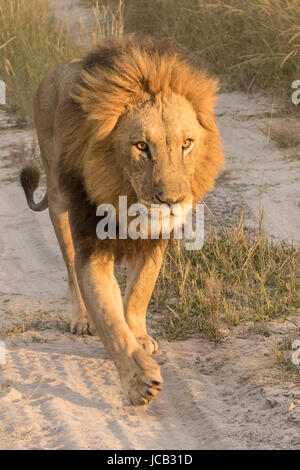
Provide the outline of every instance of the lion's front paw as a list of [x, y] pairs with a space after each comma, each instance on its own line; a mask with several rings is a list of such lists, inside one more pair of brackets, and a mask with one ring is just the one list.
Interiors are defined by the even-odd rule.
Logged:
[[129, 370], [121, 379], [125, 393], [130, 403], [135, 406], [149, 404], [161, 393], [163, 380], [160, 373], [160, 367], [144, 350], [140, 349], [132, 355], [133, 362]]
[[146, 334], [147, 335], [141, 336], [136, 338], [139, 343], [144, 350], [150, 355], [158, 351], [158, 345], [156, 341], [150, 336]]
[[86, 320], [75, 320], [77, 321], [72, 321], [71, 326], [71, 332], [72, 334], [81, 335], [85, 335], [90, 334], [89, 325], [88, 321]]

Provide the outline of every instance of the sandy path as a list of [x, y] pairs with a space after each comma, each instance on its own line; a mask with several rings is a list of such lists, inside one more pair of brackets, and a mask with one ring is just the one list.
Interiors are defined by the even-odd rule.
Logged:
[[[92, 337], [75, 337], [69, 333], [70, 305], [66, 297], [66, 275], [47, 212], [36, 214], [27, 209], [22, 191], [16, 178], [16, 171], [10, 162], [9, 155], [21, 141], [30, 144], [33, 133], [4, 127], [0, 131], [0, 315], [1, 335], [5, 337], [7, 352], [7, 364], [0, 366], [0, 448], [33, 449], [144, 449], [299, 448], [300, 401], [289, 395], [290, 383], [281, 384], [270, 356], [272, 349], [270, 339], [254, 333], [251, 328], [233, 330], [229, 339], [216, 347], [203, 336], [180, 343], [160, 343], [161, 352], [158, 357], [164, 378], [164, 391], [159, 399], [149, 407], [135, 409], [127, 405], [114, 367], [99, 339]], [[285, 332], [292, 324], [282, 324], [270, 329], [270, 336]], [[288, 412], [292, 399], [296, 406], [292, 411]]]
[[[66, 274], [47, 212], [36, 214], [27, 209], [24, 197], [16, 178], [16, 171], [9, 157], [20, 142], [31, 143], [32, 133], [11, 128], [5, 124], [6, 117], [0, 116], [0, 334], [5, 337], [7, 364], [0, 366], [0, 449], [157, 449], [300, 448], [300, 391], [290, 383], [284, 383], [272, 359], [272, 342], [300, 325], [299, 317], [290, 322], [268, 325], [268, 337], [255, 333], [251, 326], [232, 330], [228, 339], [216, 347], [204, 335], [179, 343], [161, 342], [158, 360], [162, 365], [164, 388], [162, 395], [149, 407], [135, 408], [128, 406], [122, 393], [115, 368], [98, 338], [73, 336], [69, 333], [70, 304], [66, 296]], [[299, 191], [298, 162], [285, 160], [274, 144], [266, 146], [266, 137], [257, 129], [268, 121], [264, 111], [271, 111], [271, 104], [261, 97], [250, 98], [242, 94], [222, 94], [218, 106], [218, 118], [227, 158], [226, 170], [207, 202], [219, 223], [230, 225], [234, 216], [238, 216], [242, 205], [246, 204], [246, 222], [253, 226], [260, 201], [267, 210], [266, 227], [269, 234], [281, 238], [291, 238], [299, 244], [300, 224], [296, 214]], [[57, 16], [62, 17], [61, 9], [67, 8], [73, 29], [85, 10], [66, 0], [55, 2]], [[288, 412], [292, 401], [296, 407]]]
[[300, 125], [296, 118], [278, 117], [279, 110], [272, 102], [262, 95], [249, 95], [239, 92], [221, 94], [217, 104], [217, 120], [224, 145], [226, 161], [225, 170], [221, 176], [213, 193], [207, 200], [210, 207], [217, 215], [221, 224], [231, 224], [234, 216], [239, 215], [240, 208], [244, 205], [246, 210], [245, 222], [249, 226], [257, 226], [259, 210], [264, 209], [264, 226], [267, 233], [272, 238], [293, 242], [296, 246], [300, 246], [300, 219], [299, 215], [300, 199], [300, 153], [299, 149], [280, 150], [274, 142], [268, 139], [261, 129], [276, 125], [291, 126]]

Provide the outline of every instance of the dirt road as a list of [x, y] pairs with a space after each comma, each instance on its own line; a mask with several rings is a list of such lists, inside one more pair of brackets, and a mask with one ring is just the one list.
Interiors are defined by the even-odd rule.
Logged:
[[[281, 324], [273, 324], [268, 327], [268, 337], [255, 333], [251, 326], [233, 330], [227, 340], [216, 346], [203, 335], [181, 343], [161, 342], [158, 360], [162, 365], [164, 390], [160, 398], [149, 407], [136, 409], [128, 405], [122, 393], [115, 368], [98, 338], [73, 336], [69, 332], [70, 304], [66, 296], [66, 274], [47, 212], [35, 214], [26, 207], [24, 196], [17, 180], [17, 171], [11, 160], [11, 156], [22, 142], [30, 146], [33, 132], [8, 128], [2, 115], [0, 136], [0, 330], [6, 346], [6, 365], [0, 365], [0, 449], [157, 449], [300, 448], [300, 409], [299, 390], [290, 383], [284, 383], [272, 359], [272, 342], [292, 328], [299, 327], [299, 319]], [[219, 185], [211, 202], [216, 214], [226, 213], [226, 200], [223, 188]], [[227, 207], [234, 212], [235, 204]]]
[[[285, 323], [269, 324], [264, 335], [256, 333], [251, 325], [231, 330], [229, 337], [217, 346], [203, 336], [179, 343], [159, 342], [160, 352], [156, 359], [163, 365], [164, 389], [162, 395], [150, 407], [134, 408], [128, 405], [122, 393], [115, 368], [97, 337], [77, 337], [70, 334], [70, 303], [66, 296], [66, 273], [47, 212], [35, 214], [27, 208], [11, 156], [22, 144], [31, 145], [33, 133], [12, 128], [3, 113], [0, 117], [0, 332], [6, 347], [6, 365], [0, 365], [0, 449], [262, 449], [300, 448], [300, 390], [294, 384], [284, 381], [274, 361], [272, 353], [274, 343], [300, 325], [299, 316]], [[230, 225], [234, 216], [238, 216], [242, 206], [246, 206], [246, 223], [253, 226], [260, 204], [266, 209], [265, 225], [268, 235], [300, 242], [299, 197], [299, 159], [285, 159], [273, 143], [268, 143], [259, 127], [269, 124], [272, 104], [262, 97], [250, 97], [238, 93], [222, 94], [218, 106], [218, 121], [224, 142], [227, 162], [226, 169], [207, 202], [218, 222]], [[79, 20], [83, 10], [78, 7], [67, 11], [73, 25]], [[56, 15], [62, 17], [61, 7], [69, 2], [56, 2]]]

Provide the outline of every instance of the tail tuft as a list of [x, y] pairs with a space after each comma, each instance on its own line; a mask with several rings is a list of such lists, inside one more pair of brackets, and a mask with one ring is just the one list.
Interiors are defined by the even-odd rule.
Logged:
[[34, 192], [37, 188], [39, 184], [40, 178], [40, 173], [37, 167], [34, 166], [30, 164], [29, 164], [23, 168], [20, 174], [20, 182], [23, 188], [26, 195], [28, 194], [28, 195], [32, 197]]
[[26, 197], [28, 205], [32, 210], [36, 211], [40, 211], [44, 210], [48, 207], [47, 192], [39, 203], [35, 203], [33, 197], [34, 192], [37, 188], [39, 184], [40, 178], [40, 173], [37, 167], [31, 164], [27, 164], [22, 170], [20, 174], [20, 182], [24, 190]]

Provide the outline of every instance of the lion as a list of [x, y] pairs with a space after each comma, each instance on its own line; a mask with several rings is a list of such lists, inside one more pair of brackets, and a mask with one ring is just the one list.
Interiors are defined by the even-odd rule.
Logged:
[[[71, 331], [76, 334], [97, 333], [116, 366], [124, 392], [131, 405], [150, 404], [161, 392], [163, 382], [159, 366], [152, 356], [158, 349], [156, 341], [148, 335], [146, 327], [146, 312], [169, 242], [161, 238], [154, 240], [111, 239], [101, 240], [96, 236], [96, 208], [104, 202], [117, 206], [119, 195], [126, 195], [130, 203], [141, 202], [150, 208], [151, 203], [176, 204], [197, 203], [212, 186], [224, 162], [220, 137], [215, 121], [214, 106], [218, 83], [203, 71], [193, 67], [181, 56], [166, 45], [148, 38], [140, 39], [130, 36], [101, 42], [86, 57], [63, 63], [47, 73], [38, 87], [34, 102], [35, 123], [42, 160], [46, 175], [47, 192], [40, 202], [34, 202], [34, 193], [39, 183], [39, 172], [32, 164], [22, 169], [20, 178], [30, 209], [39, 211], [49, 208], [49, 213], [68, 272], [68, 284], [72, 302], [72, 316]], [[114, 263], [126, 263], [127, 283], [123, 299], [114, 272]]]

